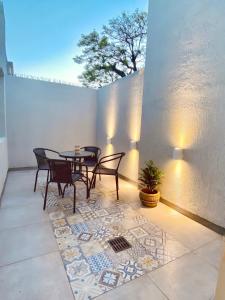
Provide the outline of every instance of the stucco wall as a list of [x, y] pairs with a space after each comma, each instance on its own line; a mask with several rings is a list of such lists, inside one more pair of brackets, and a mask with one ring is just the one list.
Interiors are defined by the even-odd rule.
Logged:
[[[145, 71], [142, 127], [140, 148], [141, 166], [146, 159], [153, 159], [165, 172], [165, 176], [161, 190], [163, 197], [183, 208], [188, 210], [221, 226], [225, 226], [225, 100], [225, 41], [224, 37], [225, 27], [225, 1], [217, 0], [170, 0], [152, 0], [149, 7], [149, 33], [147, 51], [147, 58]], [[184, 160], [180, 161], [172, 160], [172, 152], [174, 147], [180, 147], [184, 149]]]
[[4, 185], [5, 180], [7, 175], [8, 167], [8, 161], [7, 144], [7, 140], [4, 136], [4, 138], [0, 138], [0, 195], [1, 195]]
[[5, 106], [6, 104], [5, 85], [6, 68], [7, 62], [5, 44], [5, 22], [2, 2], [0, 0], [0, 195], [1, 195], [5, 180], [8, 168], [8, 162], [7, 143], [7, 139], [6, 134], [7, 136], [6, 127], [6, 117]]
[[20, 167], [35, 166], [35, 161], [32, 149], [35, 147], [45, 147], [55, 149], [59, 151], [74, 149], [74, 145], [79, 144], [79, 145], [96, 144], [96, 90], [35, 80], [9, 76], [7, 82], [7, 120], [8, 138], [9, 160], [9, 167]]
[[[97, 121], [97, 143], [102, 149], [104, 154], [109, 154], [117, 152], [126, 152], [126, 155], [121, 164], [120, 173], [125, 176], [133, 180], [137, 181], [139, 158], [139, 151], [136, 149], [131, 149], [130, 140], [139, 141], [140, 137], [141, 114], [143, 83], [143, 71], [139, 71], [125, 78], [119, 80], [114, 83], [104, 87], [98, 90]], [[107, 143], [107, 137], [112, 138], [112, 144]]]

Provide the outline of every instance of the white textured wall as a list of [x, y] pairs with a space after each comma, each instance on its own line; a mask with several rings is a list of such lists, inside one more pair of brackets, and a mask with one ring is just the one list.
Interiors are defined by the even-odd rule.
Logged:
[[0, 195], [1, 195], [8, 169], [8, 154], [7, 152], [6, 123], [5, 102], [6, 104], [5, 91], [5, 79], [7, 60], [6, 56], [5, 41], [5, 24], [3, 8], [2, 2], [0, 0]]
[[[126, 155], [121, 164], [120, 173], [125, 176], [133, 180], [137, 181], [139, 158], [139, 151], [130, 148], [130, 140], [139, 141], [140, 137], [141, 111], [143, 86], [143, 71], [139, 71], [125, 78], [119, 80], [114, 83], [104, 87], [98, 90], [97, 121], [97, 143], [102, 149], [104, 154], [109, 154], [117, 152], [126, 152]], [[107, 145], [107, 136], [112, 138], [112, 145]]]
[[7, 144], [7, 139], [5, 138], [0, 138], [0, 196], [3, 189], [5, 180], [7, 175], [8, 167], [8, 161]]
[[[161, 189], [163, 197], [183, 208], [188, 210], [221, 226], [225, 226], [225, 40], [224, 36], [225, 30], [225, 1], [217, 0], [151, 0], [149, 8], [149, 33], [145, 71], [142, 128], [140, 149], [141, 166], [146, 159], [153, 159], [165, 172], [165, 177]], [[183, 161], [172, 161], [172, 151], [174, 147], [181, 147], [185, 149]]]
[[35, 166], [35, 161], [32, 149], [35, 147], [45, 147], [54, 149], [60, 151], [74, 149], [74, 145], [78, 144], [83, 145], [92, 144], [96, 145], [96, 90], [35, 80], [21, 78], [9, 76], [7, 82], [7, 122], [8, 138], [9, 160], [9, 167], [20, 167]]

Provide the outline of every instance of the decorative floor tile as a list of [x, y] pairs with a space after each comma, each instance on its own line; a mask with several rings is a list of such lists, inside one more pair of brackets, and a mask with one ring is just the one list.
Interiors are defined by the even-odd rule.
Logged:
[[136, 228], [130, 230], [130, 231], [137, 239], [142, 238], [149, 235], [148, 234], [142, 227], [138, 227]]
[[63, 209], [64, 210], [68, 210], [73, 209], [73, 201], [70, 200], [72, 199], [64, 199], [61, 201], [61, 205]]
[[102, 253], [98, 253], [98, 254], [87, 257], [87, 261], [90, 266], [93, 273], [97, 273], [104, 269], [112, 267], [112, 263], [108, 257], [109, 256], [105, 255], [102, 251]]
[[116, 268], [119, 264], [124, 263], [127, 261], [132, 259], [132, 258], [129, 254], [127, 250], [125, 250], [119, 253], [114, 252], [114, 251], [110, 246], [109, 248], [105, 250], [105, 252], [111, 261], [114, 267]]
[[113, 214], [120, 213], [120, 208], [117, 206], [114, 206], [110, 207], [106, 209], [110, 215]]
[[97, 240], [93, 240], [87, 243], [84, 243], [80, 245], [82, 251], [84, 255], [84, 256], [88, 256], [95, 255], [95, 254], [103, 252], [103, 248]]
[[91, 208], [90, 207], [86, 205], [87, 206], [79, 207], [78, 210], [81, 214], [83, 214], [87, 213], [92, 212]]
[[87, 224], [85, 223], [79, 223], [71, 225], [71, 228], [74, 234], [78, 236], [79, 235], [81, 235], [79, 234], [83, 232], [87, 233], [89, 232], [89, 228]]
[[84, 260], [77, 260], [79, 261], [74, 261], [71, 263], [66, 265], [66, 271], [68, 276], [70, 280], [74, 280], [80, 278], [82, 278], [87, 275], [91, 273], [90, 267], [88, 263]]
[[132, 247], [127, 250], [127, 251], [132, 258], [136, 260], [140, 257], [144, 256], [147, 252], [145, 248], [138, 242], [136, 242], [132, 244]]
[[86, 241], [86, 242], [90, 240], [92, 236], [92, 234], [83, 232], [78, 236], [78, 239], [82, 241]]
[[55, 228], [65, 226], [67, 224], [65, 219], [58, 219], [54, 221], [52, 222], [54, 223], [52, 223], [54, 227], [57, 227]]
[[75, 214], [67, 217], [67, 222], [71, 225], [79, 223], [83, 223], [84, 220], [83, 219], [81, 215], [79, 214]]
[[[73, 189], [67, 188], [67, 198], [63, 200], [58, 198], [58, 194], [57, 187], [51, 187], [51, 196], [55, 198], [55, 202], [59, 202], [59, 207], [48, 210], [60, 252], [70, 284], [76, 300], [90, 300], [118, 286], [135, 279], [157, 268], [182, 255], [188, 251], [185, 247], [162, 230], [156, 225], [148, 221], [147, 218], [134, 211], [141, 206], [138, 200], [138, 203], [129, 199], [122, 201], [117, 201], [115, 191], [108, 192], [104, 187], [102, 192], [97, 189], [91, 192], [91, 196], [89, 200], [86, 199], [86, 189], [82, 184], [78, 183], [77, 188], [77, 212], [73, 214], [71, 205], [73, 197]], [[107, 241], [121, 235], [131, 244], [131, 248], [117, 253], [114, 252]]]
[[65, 217], [65, 213], [64, 215], [63, 211], [59, 210], [54, 212], [49, 213], [49, 216], [51, 220], [61, 219]]
[[159, 267], [159, 261], [152, 256], [153, 255], [146, 255], [142, 257], [141, 256], [138, 260], [138, 264], [142, 267], [142, 269], [149, 271], [151, 271]]
[[104, 226], [101, 226], [99, 227], [93, 231], [93, 235], [95, 239], [101, 240], [105, 238], [110, 237], [111, 233], [111, 231], [109, 230], [110, 229]]
[[108, 213], [106, 209], [99, 209], [101, 210], [96, 210], [95, 212], [96, 216], [101, 217], [108, 215]]
[[62, 226], [64, 227], [60, 227], [56, 228], [54, 232], [56, 237], [58, 238], [63, 237], [65, 237], [72, 234], [72, 231], [70, 227], [68, 226]]
[[64, 260], [68, 261], [66, 262], [71, 262], [76, 259], [80, 259], [82, 255], [82, 253], [79, 247], [70, 247], [72, 248], [68, 248], [61, 253], [62, 256]]
[[99, 280], [99, 284], [113, 288], [114, 287], [116, 287], [120, 276], [120, 273], [109, 270], [104, 270], [101, 275], [100, 279]]
[[97, 216], [95, 212], [91, 211], [90, 212], [82, 213], [82, 216], [85, 221], [92, 220], [96, 218], [97, 218]]
[[56, 238], [57, 243], [60, 250], [62, 250], [73, 247], [78, 245], [78, 241], [76, 237], [74, 235], [70, 235], [65, 237], [60, 238]]
[[135, 279], [143, 275], [144, 273], [144, 272], [141, 267], [138, 266], [137, 262], [130, 260], [123, 264], [120, 264], [117, 270], [121, 273], [123, 277], [125, 282]]

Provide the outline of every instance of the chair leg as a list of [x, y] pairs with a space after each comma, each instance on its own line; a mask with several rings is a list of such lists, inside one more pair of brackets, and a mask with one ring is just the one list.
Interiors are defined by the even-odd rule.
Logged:
[[[95, 173], [93, 185], [94, 189], [96, 185], [96, 177], [97, 177]], [[99, 175], [100, 175], [100, 174], [99, 173]]]
[[74, 183], [74, 198], [73, 209], [73, 213], [75, 213], [76, 207], [76, 187]]
[[46, 186], [48, 184], [49, 178], [49, 173], [50, 171], [48, 169], [47, 173]]
[[90, 182], [90, 189], [94, 187], [93, 186], [95, 174], [93, 174]]
[[89, 184], [88, 171], [86, 171], [86, 197], [88, 200], [89, 196]]
[[117, 196], [117, 200], [119, 200], [119, 192], [118, 194], [119, 186], [118, 179], [118, 175], [115, 176], [116, 180], [116, 186]]
[[90, 198], [89, 197], [89, 193], [88, 180], [87, 180], [85, 184], [86, 184], [86, 199]]
[[48, 188], [49, 182], [47, 182], [45, 192], [44, 203], [43, 210], [47, 209], [46, 208], [47, 196], [48, 192]]
[[60, 191], [60, 195], [62, 195], [62, 188], [60, 183], [59, 182]]
[[69, 184], [65, 184], [65, 185], [62, 191], [62, 198], [64, 198], [64, 196], [65, 190], [68, 185]]
[[58, 190], [59, 196], [62, 194], [61, 187], [60, 183], [58, 183]]
[[35, 181], [34, 188], [34, 192], [36, 192], [37, 178], [38, 178], [39, 168], [36, 172]]

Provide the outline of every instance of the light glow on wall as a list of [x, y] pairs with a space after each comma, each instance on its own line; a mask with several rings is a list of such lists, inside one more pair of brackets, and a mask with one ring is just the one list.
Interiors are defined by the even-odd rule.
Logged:
[[[129, 96], [128, 116], [128, 131], [130, 139], [131, 140], [137, 142], [140, 140], [141, 125], [142, 109], [142, 103], [143, 89], [140, 89], [140, 81], [138, 80], [134, 81], [130, 89]], [[143, 74], [143, 70], [142, 70], [138, 72], [142, 72]], [[139, 91], [139, 94], [137, 94], [137, 91]]]
[[[167, 162], [164, 167], [165, 173], [165, 180], [163, 184], [162, 189], [169, 198], [176, 204], [187, 209], [190, 207], [195, 207], [195, 199], [188, 197], [188, 201], [186, 195], [190, 195], [192, 188], [197, 186], [196, 183], [196, 178], [199, 178], [198, 170], [188, 161], [189, 157], [185, 154], [185, 157], [181, 157], [182, 155], [179, 149], [185, 149], [185, 153], [191, 149], [194, 151], [196, 142], [199, 142], [204, 130], [203, 126], [204, 122], [204, 111], [201, 106], [205, 103], [201, 100], [205, 98], [203, 86], [204, 86], [205, 76], [202, 71], [201, 61], [196, 57], [191, 58], [187, 56], [183, 58], [182, 62], [178, 62], [177, 66], [174, 65], [173, 74], [170, 74], [171, 82], [167, 84], [171, 89], [167, 91], [168, 107], [166, 111], [166, 117], [168, 121], [168, 128], [167, 133], [168, 141], [175, 151], [175, 157]], [[187, 45], [182, 43], [181, 47], [186, 47]], [[195, 47], [193, 43], [191, 47]], [[188, 51], [186, 49], [181, 51]]]
[[[126, 158], [128, 163], [127, 164], [127, 170], [128, 174], [136, 174], [137, 177], [138, 177], [139, 163], [139, 151], [137, 149], [133, 149], [129, 151], [126, 156], [127, 156]], [[136, 178], [134, 179], [137, 180], [138, 178]]]
[[117, 84], [112, 84], [112, 85], [109, 92], [109, 99], [106, 110], [106, 131], [107, 137], [112, 139], [115, 136], [117, 123], [118, 105], [118, 97]]
[[[181, 207], [188, 207], [189, 203], [183, 201], [184, 195], [189, 193], [191, 188], [195, 185], [196, 171], [193, 166], [184, 160], [174, 160], [172, 159], [165, 165], [163, 170], [165, 174], [162, 186], [160, 187], [163, 197], [170, 201], [173, 200], [173, 203]], [[195, 201], [195, 199], [190, 199], [190, 202]], [[168, 194], [170, 195], [168, 199]]]

